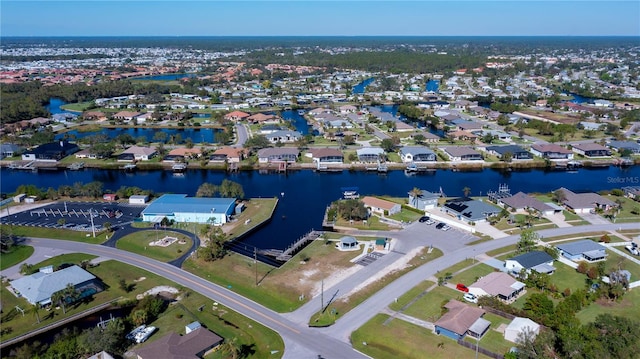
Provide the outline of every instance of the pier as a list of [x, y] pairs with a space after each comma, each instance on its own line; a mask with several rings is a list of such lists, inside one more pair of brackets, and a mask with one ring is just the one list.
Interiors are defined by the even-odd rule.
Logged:
[[8, 167], [11, 169], [20, 170], [24, 170], [37, 171], [36, 161], [30, 161], [29, 163], [23, 164], [12, 162]]
[[69, 170], [79, 170], [84, 168], [84, 162], [76, 162], [71, 164], [66, 168]]
[[[321, 235], [320, 231], [311, 230], [310, 232], [305, 235], [289, 246], [283, 251], [276, 256], [276, 260], [285, 262], [289, 260], [294, 254], [305, 246], [310, 242], [316, 239]], [[274, 251], [272, 250], [265, 250], [268, 251]], [[275, 254], [277, 252], [271, 252]]]

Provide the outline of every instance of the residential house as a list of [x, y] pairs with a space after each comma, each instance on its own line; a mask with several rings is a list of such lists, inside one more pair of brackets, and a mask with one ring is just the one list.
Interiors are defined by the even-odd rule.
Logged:
[[29, 303], [43, 306], [51, 303], [51, 298], [53, 294], [64, 289], [70, 284], [79, 292], [81, 297], [85, 297], [94, 294], [103, 290], [101, 282], [92, 274], [76, 265], [73, 265], [66, 268], [54, 271], [52, 266], [44, 267], [34, 274], [30, 275], [11, 281], [10, 284], [16, 294], [21, 297], [24, 297]]
[[606, 248], [600, 244], [588, 239], [573, 242], [557, 244], [556, 247], [559, 251], [560, 255], [573, 261], [582, 261], [593, 262], [605, 260], [607, 256]]
[[428, 191], [422, 190], [420, 195], [416, 196], [412, 196], [412, 192], [409, 192], [408, 203], [411, 206], [420, 210], [424, 210], [436, 208], [438, 204], [438, 201], [441, 196], [437, 193], [433, 193]]
[[194, 359], [203, 358], [205, 354], [222, 343], [224, 339], [204, 327], [200, 327], [183, 336], [176, 333], [172, 332], [159, 339], [144, 346], [134, 351], [138, 359], [155, 359], [159, 358], [172, 359]]
[[447, 155], [451, 161], [482, 161], [483, 159], [482, 155], [477, 151], [469, 147], [465, 147], [461, 146], [462, 147], [448, 147], [443, 150]]
[[476, 141], [479, 137], [476, 135], [468, 131], [463, 131], [458, 130], [454, 131], [451, 131], [447, 132], [447, 137], [452, 138], [455, 140], [465, 141], [469, 140], [470, 141]]
[[388, 215], [392, 215], [401, 211], [401, 206], [400, 204], [381, 199], [374, 197], [366, 196], [361, 199], [367, 209], [368, 208], [371, 213], [377, 213], [384, 216]]
[[270, 133], [264, 136], [272, 143], [292, 143], [297, 141], [303, 137], [301, 133], [297, 131], [287, 130], [281, 130]]
[[486, 313], [484, 309], [477, 307], [468, 305], [452, 298], [444, 307], [448, 311], [438, 319], [434, 324], [436, 334], [445, 336], [455, 340], [461, 340], [467, 335], [479, 339], [486, 333], [490, 326], [490, 322], [481, 317]]
[[230, 121], [237, 122], [245, 119], [249, 117], [251, 115], [247, 113], [240, 111], [232, 111], [231, 113], [225, 114], [223, 118]]
[[49, 162], [56, 162], [80, 150], [76, 144], [61, 140], [62, 141], [44, 144], [32, 149], [23, 151], [22, 160]]
[[248, 122], [249, 121], [255, 124], [265, 124], [269, 123], [273, 124], [275, 123], [279, 123], [279, 119], [275, 116], [270, 114], [258, 113], [257, 113], [247, 117]]
[[405, 146], [400, 149], [399, 154], [403, 163], [411, 163], [430, 162], [434, 162], [438, 159], [434, 151], [426, 147], [414, 146]]
[[505, 198], [500, 198], [498, 204], [502, 204], [506, 208], [510, 208], [516, 211], [525, 211], [528, 209], [532, 209], [543, 215], [551, 215], [555, 213], [556, 209], [548, 204], [544, 203], [532, 196], [526, 194], [522, 192], [519, 192], [509, 197]]
[[605, 211], [618, 206], [616, 203], [598, 194], [592, 192], [582, 193], [575, 193], [563, 187], [557, 190], [561, 192], [562, 200], [562, 204], [576, 213], [588, 213], [597, 209], [600, 209]]
[[533, 336], [531, 339], [535, 338], [539, 333], [541, 326], [535, 322], [528, 318], [519, 317], [515, 317], [508, 326], [504, 329], [504, 339], [511, 342], [520, 344], [520, 341], [524, 334], [528, 335]]
[[484, 126], [480, 123], [472, 121], [468, 121], [464, 120], [462, 121], [454, 121], [457, 130], [462, 131], [467, 131], [472, 132], [477, 130], [481, 130]]
[[553, 267], [554, 258], [544, 251], [532, 251], [507, 259], [505, 262], [505, 266], [506, 270], [514, 275], [518, 275], [523, 269], [529, 274], [532, 270], [540, 273], [551, 274], [555, 272], [555, 267]]
[[18, 155], [22, 150], [18, 145], [11, 143], [4, 143], [0, 144], [0, 159], [3, 159], [8, 157], [12, 157]]
[[611, 155], [611, 151], [607, 148], [599, 144], [595, 143], [580, 143], [576, 144], [572, 144], [572, 151], [578, 154], [582, 155], [586, 157], [607, 157]]
[[200, 158], [202, 154], [200, 148], [190, 148], [183, 147], [179, 148], [176, 148], [172, 150], [163, 158], [163, 162], [184, 162], [190, 159], [195, 159]]
[[82, 114], [83, 118], [88, 121], [103, 121], [107, 119], [107, 117], [104, 112], [98, 111], [87, 111]]
[[429, 132], [425, 131], [415, 131], [408, 137], [415, 140], [416, 135], [421, 135], [425, 138], [421, 141], [423, 142], [430, 143], [437, 143], [439, 142], [441, 138], [439, 136]]
[[352, 105], [344, 105], [339, 107], [339, 111], [341, 114], [345, 114], [354, 113], [358, 111], [357, 107]]
[[486, 149], [488, 153], [498, 156], [502, 159], [507, 153], [511, 153], [511, 160], [529, 160], [533, 158], [532, 154], [518, 145], [505, 145], [503, 146], [487, 146]]
[[402, 121], [397, 120], [397, 121], [394, 122], [394, 127], [395, 127], [394, 131], [397, 132], [410, 132], [415, 130], [415, 127]]
[[506, 302], [514, 301], [525, 289], [525, 284], [515, 279], [507, 273], [501, 272], [493, 272], [480, 278], [474, 283], [468, 286], [469, 292], [477, 296], [482, 296], [486, 295], [495, 297]]
[[135, 118], [141, 114], [140, 112], [126, 111], [120, 111], [113, 115], [112, 114], [112, 118], [118, 120], [122, 120], [126, 122], [132, 121]]
[[242, 148], [238, 148], [232, 147], [226, 146], [228, 147], [223, 147], [218, 149], [211, 155], [209, 159], [211, 162], [215, 162], [224, 163], [224, 162], [231, 163], [238, 163], [244, 159], [246, 154], [246, 150]]
[[635, 142], [631, 141], [610, 141], [607, 145], [612, 149], [616, 150], [618, 152], [624, 151], [626, 150], [630, 152], [631, 154], [638, 155], [640, 154], [640, 143]]
[[287, 162], [296, 162], [299, 155], [299, 150], [294, 148], [280, 147], [274, 148], [263, 148], [258, 151], [258, 162], [261, 163]]
[[499, 214], [501, 209], [485, 202], [468, 198], [460, 198], [448, 201], [442, 206], [441, 210], [448, 214], [455, 216], [458, 220], [462, 220], [468, 222], [480, 222], [484, 221], [489, 217]]
[[305, 156], [312, 158], [313, 162], [321, 164], [342, 164], [344, 160], [344, 155], [339, 149], [335, 148], [311, 148]]
[[496, 139], [502, 141], [508, 142], [512, 142], [512, 136], [504, 131], [496, 130], [483, 129], [481, 130], [475, 130], [471, 132], [479, 137], [483, 137], [489, 135], [492, 139]]
[[118, 154], [117, 160], [121, 162], [132, 161], [147, 161], [153, 158], [158, 153], [155, 149], [150, 147], [136, 146], [132, 146], [124, 150], [119, 156]]
[[375, 162], [379, 160], [385, 153], [383, 149], [379, 147], [364, 147], [356, 150], [357, 155], [359, 161], [364, 162]]
[[567, 149], [556, 144], [535, 144], [531, 146], [531, 153], [537, 156], [548, 159], [553, 160], [569, 160], [573, 159], [573, 152]]
[[607, 125], [603, 123], [590, 122], [584, 121], [582, 121], [578, 124], [581, 125], [583, 129], [587, 130], [591, 130], [596, 131], [601, 129]]
[[625, 196], [633, 199], [636, 200], [640, 199], [640, 186], [626, 186], [621, 188], [624, 192]]

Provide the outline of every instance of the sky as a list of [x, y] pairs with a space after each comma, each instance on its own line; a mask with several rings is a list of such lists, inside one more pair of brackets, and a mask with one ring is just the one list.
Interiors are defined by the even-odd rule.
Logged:
[[612, 1], [583, 0], [563, 1], [548, 0], [528, 1], [513, 0], [491, 1], [425, 0], [403, 1], [349, 0], [243, 1], [221, 1], [217, 0], [183, 1], [144, 0], [140, 1], [109, 0], [41, 1], [18, 0], [0, 0], [0, 35], [5, 36], [592, 36], [640, 36], [640, 0]]

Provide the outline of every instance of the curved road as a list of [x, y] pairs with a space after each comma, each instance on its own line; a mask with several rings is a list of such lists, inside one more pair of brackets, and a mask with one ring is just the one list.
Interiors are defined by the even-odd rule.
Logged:
[[[436, 230], [429, 226], [416, 222], [399, 232], [375, 232], [376, 235], [396, 238], [397, 244], [392, 252], [343, 281], [324, 291], [328, 293], [346, 294], [383, 265], [388, 265], [415, 247], [432, 245], [443, 250], [444, 256], [424, 264], [392, 282], [360, 305], [347, 313], [330, 328], [309, 328], [306, 324], [311, 313], [320, 306], [315, 297], [306, 304], [292, 313], [280, 314], [264, 307], [229, 290], [176, 267], [135, 254], [105, 246], [46, 239], [29, 238], [27, 244], [37, 247], [52, 248], [92, 254], [117, 260], [152, 272], [191, 289], [228, 307], [276, 331], [282, 336], [286, 348], [284, 358], [310, 358], [317, 359], [319, 354], [324, 358], [366, 358], [366, 356], [354, 350], [351, 346], [349, 338], [350, 334], [388, 306], [398, 295], [406, 292], [422, 281], [455, 263], [517, 242], [520, 236], [516, 235], [487, 241], [471, 246], [464, 244], [472, 239], [466, 234], [454, 231], [444, 232]], [[549, 237], [600, 231], [609, 231], [623, 229], [640, 229], [640, 223], [589, 225], [541, 230], [537, 232], [542, 236]]]

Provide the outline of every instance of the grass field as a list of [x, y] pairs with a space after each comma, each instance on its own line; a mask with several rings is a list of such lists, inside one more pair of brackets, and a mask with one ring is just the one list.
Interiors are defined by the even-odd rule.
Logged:
[[453, 289], [443, 286], [438, 286], [414, 302], [412, 305], [405, 309], [404, 314], [428, 321], [435, 322], [442, 314], [442, 306], [451, 299], [455, 299], [462, 300], [462, 293]]
[[640, 290], [637, 288], [629, 291], [617, 302], [612, 302], [605, 300], [599, 300], [591, 304], [586, 308], [577, 313], [576, 316], [582, 323], [586, 323], [593, 322], [597, 315], [606, 313], [629, 318], [640, 318]]
[[[428, 358], [435, 359], [470, 358], [474, 356], [474, 351], [459, 345], [453, 340], [443, 336], [435, 335], [431, 330], [396, 319], [392, 320], [388, 325], [383, 324], [389, 316], [379, 314], [351, 334], [351, 341], [354, 348], [376, 359], [417, 359]], [[480, 353], [479, 358], [488, 358]]]
[[481, 263], [466, 270], [454, 276], [449, 282], [452, 283], [462, 283], [468, 286], [473, 283], [479, 278], [491, 273], [494, 272], [494, 268], [488, 265]]
[[[126, 236], [118, 240], [116, 244], [117, 248], [152, 258], [160, 261], [167, 262], [178, 258], [184, 254], [184, 252], [190, 249], [193, 243], [193, 239], [183, 234], [176, 232], [161, 230], [148, 230], [144, 231], [139, 231]], [[151, 246], [150, 243], [166, 237], [175, 237], [179, 240], [165, 247], [161, 246]]]
[[[501, 326], [507, 326], [511, 321], [503, 317], [490, 313], [486, 313], [482, 318], [492, 322], [488, 330], [483, 337], [479, 340], [478, 345], [483, 348], [498, 354], [503, 354], [509, 351], [510, 348], [514, 346], [514, 344], [504, 339], [504, 334], [499, 331]], [[476, 339], [466, 336], [465, 340], [473, 344], [476, 344]]]
[[411, 289], [398, 298], [395, 302], [390, 304], [389, 307], [391, 309], [397, 311], [401, 309], [406, 305], [416, 298], [424, 293], [428, 288], [432, 287], [435, 283], [431, 281], [423, 281], [416, 286]]
[[4, 253], [0, 253], [0, 270], [4, 270], [13, 266], [25, 260], [31, 256], [34, 252], [34, 248], [30, 246], [22, 245], [14, 245], [8, 252]]
[[53, 228], [31, 227], [8, 225], [0, 225], [0, 231], [5, 231], [19, 237], [26, 237], [47, 238], [67, 240], [95, 244], [100, 244], [106, 240], [105, 235], [106, 231], [96, 233], [96, 238], [92, 237], [90, 233], [85, 232]]

